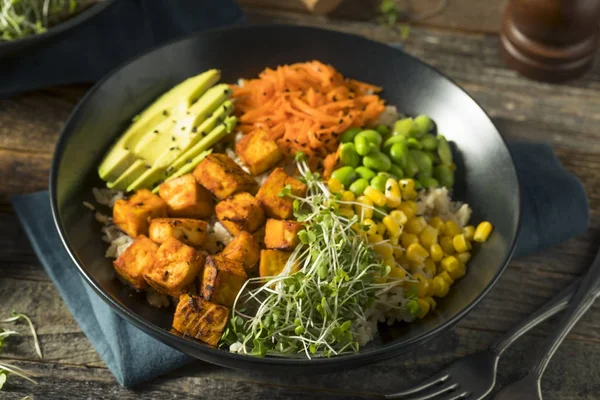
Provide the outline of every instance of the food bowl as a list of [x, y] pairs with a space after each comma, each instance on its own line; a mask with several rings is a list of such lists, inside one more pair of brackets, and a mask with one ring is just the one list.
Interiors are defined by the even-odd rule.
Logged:
[[[280, 372], [290, 370], [306, 373], [356, 367], [399, 355], [427, 342], [458, 322], [484, 297], [500, 277], [512, 255], [519, 226], [520, 210], [519, 184], [512, 159], [503, 140], [491, 120], [476, 102], [453, 82], [431, 67], [399, 50], [356, 36], [314, 28], [270, 25], [221, 29], [198, 34], [164, 45], [122, 66], [91, 89], [69, 118], [56, 147], [50, 178], [50, 194], [56, 226], [66, 248], [85, 280], [118, 314], [155, 338], [193, 357], [226, 367]], [[97, 167], [106, 151], [135, 115], [159, 95], [187, 77], [211, 68], [222, 70], [224, 82], [236, 82], [239, 77], [253, 77], [265, 68], [314, 59], [331, 64], [344, 75], [384, 87], [382, 96], [406, 115], [427, 114], [436, 121], [438, 130], [455, 144], [455, 157], [458, 169], [454, 198], [468, 202], [473, 209], [473, 220], [490, 220], [496, 228], [489, 240], [475, 251], [466, 275], [455, 284], [447, 297], [440, 301], [435, 311], [416, 323], [381, 327], [379, 336], [358, 353], [325, 358], [262, 358], [232, 353], [171, 333], [173, 310], [158, 309], [149, 305], [144, 294], [137, 293], [118, 280], [109, 259], [105, 258], [106, 243], [100, 240], [100, 225], [82, 202], [92, 200], [91, 188], [104, 186], [97, 173]]]

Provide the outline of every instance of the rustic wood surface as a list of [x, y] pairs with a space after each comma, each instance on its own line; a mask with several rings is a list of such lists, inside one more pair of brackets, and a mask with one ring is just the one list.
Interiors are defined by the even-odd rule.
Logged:
[[[600, 101], [600, 64], [582, 79], [559, 86], [530, 82], [505, 67], [500, 58], [497, 36], [415, 27], [404, 40], [396, 31], [367, 22], [329, 21], [325, 18], [286, 12], [263, 11], [252, 13], [251, 20], [313, 25], [360, 34], [384, 42], [402, 42], [407, 51], [437, 67], [469, 92], [487, 110], [508, 139], [551, 142], [564, 165], [581, 179], [588, 193], [591, 212], [591, 225], [586, 233], [559, 246], [529, 257], [513, 261], [498, 284], [476, 309], [446, 335], [404, 356], [366, 368], [316, 376], [273, 376], [252, 372], [233, 371], [200, 362], [133, 389], [126, 389], [119, 386], [66, 309], [53, 285], [39, 264], [8, 202], [12, 195], [46, 189], [52, 153], [62, 124], [88, 86], [73, 86], [43, 90], [0, 101], [0, 269], [0, 317], [14, 309], [29, 314], [37, 326], [45, 358], [37, 360], [24, 325], [15, 327], [24, 334], [6, 341], [2, 351], [2, 358], [30, 371], [40, 384], [34, 385], [12, 376], [0, 398], [19, 399], [29, 395], [37, 399], [232, 398], [259, 399], [373, 398], [426, 377], [457, 357], [485, 348], [497, 337], [586, 270], [600, 243]], [[544, 399], [567, 400], [597, 399], [600, 388], [600, 305], [595, 305], [577, 325], [552, 360], [542, 382]], [[548, 323], [526, 336], [506, 352], [500, 363], [499, 386], [520, 377], [534, 349], [550, 327]], [[467, 9], [479, 2], [459, 2]]]

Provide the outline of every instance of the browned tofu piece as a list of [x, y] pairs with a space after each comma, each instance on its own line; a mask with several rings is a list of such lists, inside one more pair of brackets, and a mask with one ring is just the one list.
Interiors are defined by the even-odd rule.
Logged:
[[221, 256], [236, 261], [241, 262], [247, 273], [252, 270], [257, 266], [260, 256], [260, 248], [259, 244], [253, 235], [245, 231], [241, 231], [237, 236], [233, 238], [221, 252]]
[[291, 251], [298, 245], [299, 241], [298, 236], [298, 232], [303, 229], [303, 225], [296, 221], [268, 219], [266, 223], [265, 236], [265, 246], [270, 249], [274, 249]]
[[188, 336], [206, 343], [213, 346], [217, 345], [229, 320], [230, 310], [226, 307], [209, 302], [198, 296], [191, 296], [188, 294], [182, 294], [179, 298], [179, 302], [175, 312], [172, 327], [177, 331], [185, 336]]
[[175, 218], [157, 218], [150, 221], [149, 236], [155, 243], [164, 243], [170, 238], [174, 238], [190, 246], [200, 246], [205, 242], [207, 237], [208, 223], [204, 221], [195, 219]]
[[258, 185], [252, 176], [243, 171], [242, 168], [226, 155], [222, 154], [210, 154], [196, 167], [193, 173], [196, 180], [216, 196], [220, 200], [224, 199], [236, 193], [243, 192], [256, 193]]
[[265, 222], [265, 216], [263, 208], [261, 204], [255, 197], [248, 193], [244, 192], [236, 194], [229, 198], [218, 203], [215, 208], [217, 218], [221, 223], [232, 235], [236, 236], [242, 231], [246, 231], [252, 233], [259, 229]]
[[275, 167], [279, 161], [283, 158], [283, 154], [275, 141], [271, 139], [265, 131], [261, 130], [256, 130], [251, 133], [244, 136], [236, 145], [236, 152], [244, 164], [246, 165], [253, 175], [259, 175], [271, 168]]
[[[272, 277], [280, 274], [283, 270], [292, 252], [287, 252], [278, 250], [265, 249], [267, 250], [261, 250], [259, 272], [260, 277]], [[296, 264], [291, 268], [290, 274], [299, 271], [300, 267]]]
[[176, 297], [201, 273], [205, 260], [204, 254], [174, 238], [169, 238], [159, 247], [153, 264], [144, 275], [144, 279], [157, 291], [161, 293]]
[[113, 222], [124, 232], [131, 237], [135, 238], [140, 235], [148, 235], [148, 226], [150, 218], [167, 217], [167, 206], [164, 200], [147, 189], [142, 189], [137, 191], [127, 200], [123, 199], [117, 200], [113, 208]]
[[147, 288], [148, 285], [143, 276], [144, 272], [148, 270], [152, 267], [158, 247], [154, 242], [144, 235], [138, 235], [133, 242], [113, 263], [115, 270], [119, 276], [130, 284], [134, 288], [139, 290]]
[[213, 195], [205, 188], [199, 184], [191, 173], [162, 183], [159, 188], [159, 195], [167, 203], [167, 214], [171, 217], [193, 218], [200, 219], [209, 217], [213, 214], [214, 206]]
[[214, 256], [208, 256], [205, 264], [201, 286], [201, 295], [205, 300], [228, 307], [232, 307], [237, 295], [247, 278], [245, 271], [241, 262], [235, 261], [224, 257]]
[[287, 196], [280, 197], [279, 194], [286, 185], [290, 185], [292, 194], [299, 197], [305, 197], [307, 188], [306, 185], [300, 181], [286, 174], [282, 168], [276, 168], [269, 176], [260, 188], [256, 197], [263, 205], [267, 217], [281, 219], [290, 219], [293, 215], [293, 199]]

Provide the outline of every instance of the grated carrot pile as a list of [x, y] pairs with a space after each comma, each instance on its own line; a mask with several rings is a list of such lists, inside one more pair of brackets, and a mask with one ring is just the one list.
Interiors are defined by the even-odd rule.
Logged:
[[236, 110], [240, 123], [238, 127], [243, 133], [249, 133], [256, 129], [262, 129], [269, 133], [287, 155], [293, 155], [300, 150], [312, 158], [322, 159], [337, 149], [339, 136], [350, 127], [361, 127], [373, 123], [385, 108], [384, 101], [376, 94], [381, 91], [381, 87], [346, 78], [331, 66], [317, 61], [308, 62], [280, 66], [275, 69], [268, 68], [259, 74], [259, 78], [244, 81], [243, 85], [232, 85]]

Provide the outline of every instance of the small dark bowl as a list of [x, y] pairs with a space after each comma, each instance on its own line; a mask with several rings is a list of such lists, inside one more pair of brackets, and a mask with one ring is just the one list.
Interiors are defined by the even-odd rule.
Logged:
[[[470, 311], [494, 285], [504, 270], [512, 254], [519, 225], [520, 209], [519, 185], [512, 159], [499, 133], [489, 118], [471, 97], [438, 71], [401, 51], [360, 37], [313, 28], [284, 26], [255, 26], [212, 31], [195, 35], [158, 48], [125, 65], [97, 84], [80, 103], [67, 123], [57, 145], [51, 173], [50, 187], [52, 206], [57, 228], [67, 249], [85, 280], [118, 314], [157, 339], [196, 358], [227, 367], [281, 372], [287, 370], [306, 373], [354, 367], [396, 356], [428, 341], [456, 323]], [[325, 359], [259, 358], [229, 353], [170, 333], [173, 310], [160, 310], [148, 305], [143, 294], [136, 294], [117, 279], [110, 261], [103, 256], [107, 245], [100, 240], [100, 226], [81, 201], [92, 201], [91, 188], [103, 186], [96, 173], [99, 161], [110, 145], [127, 125], [131, 118], [160, 94], [185, 78], [211, 68], [221, 68], [224, 82], [234, 82], [240, 77], [255, 77], [264, 67], [316, 59], [333, 65], [345, 75], [376, 84], [384, 88], [383, 96], [402, 112], [411, 115], [426, 113], [437, 122], [438, 129], [457, 145], [458, 182], [455, 197], [468, 202], [473, 207], [473, 221], [490, 220], [496, 228], [489, 241], [475, 251], [466, 276], [457, 282], [450, 293], [428, 317], [416, 323], [383, 328], [376, 340], [358, 353]]]

